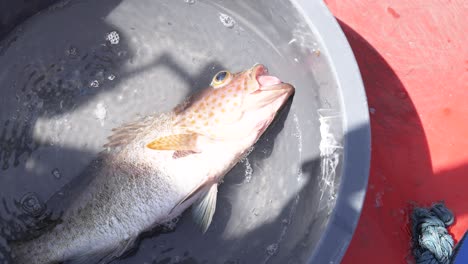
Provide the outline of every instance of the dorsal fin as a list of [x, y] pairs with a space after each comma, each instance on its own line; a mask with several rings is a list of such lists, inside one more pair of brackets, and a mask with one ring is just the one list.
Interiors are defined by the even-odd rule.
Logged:
[[138, 134], [143, 130], [151, 125], [157, 117], [155, 116], [147, 116], [137, 121], [125, 123], [119, 127], [112, 129], [113, 134], [108, 137], [108, 142], [104, 146], [105, 148], [114, 147], [118, 147], [127, 144], [134, 139], [135, 139]]

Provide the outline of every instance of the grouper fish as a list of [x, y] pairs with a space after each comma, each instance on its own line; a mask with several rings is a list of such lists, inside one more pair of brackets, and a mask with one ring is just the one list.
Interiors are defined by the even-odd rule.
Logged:
[[62, 215], [60, 223], [36, 238], [11, 244], [14, 263], [29, 264], [69, 263], [74, 264], [107, 263], [120, 256], [133, 246], [140, 234], [173, 219], [191, 206], [193, 219], [203, 233], [207, 231], [215, 212], [218, 187], [223, 178], [243, 157], [270, 125], [282, 107], [295, 92], [293, 86], [269, 75], [264, 65], [256, 64], [251, 68], [235, 73], [221, 71], [216, 74], [208, 87], [194, 94], [167, 113], [154, 114], [115, 128], [101, 153], [102, 165], [84, 191], [75, 199]]

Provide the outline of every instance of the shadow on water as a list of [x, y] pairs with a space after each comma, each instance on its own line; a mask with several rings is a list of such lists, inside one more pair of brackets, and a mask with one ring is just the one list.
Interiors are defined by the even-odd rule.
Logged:
[[[88, 103], [92, 98], [111, 91], [120, 81], [159, 67], [164, 67], [179, 77], [192, 90], [188, 90], [186, 96], [206, 86], [210, 81], [215, 72], [225, 68], [217, 61], [208, 62], [195, 74], [188, 72], [173, 59], [170, 54], [164, 53], [146, 65], [125, 72], [120, 66], [134, 56], [125, 41], [120, 41], [119, 45], [112, 45], [103, 38], [116, 28], [107, 24], [101, 19], [119, 5], [120, 1], [102, 1], [95, 5], [89, 19], [82, 26], [87, 27], [87, 31], [74, 30], [74, 39], [79, 39], [74, 46], [65, 46], [62, 54], [52, 57], [35, 59], [38, 54], [32, 54], [31, 58], [24, 63], [8, 58], [11, 67], [1, 69], [0, 75], [9, 75], [3, 79], [0, 119], [2, 126], [0, 133], [0, 172], [2, 189], [15, 190], [13, 195], [2, 194], [0, 210], [1, 239], [14, 240], [38, 235], [51, 225], [61, 212], [57, 208], [66, 208], [67, 204], [81, 191], [77, 186], [84, 187], [89, 180], [89, 171], [96, 169], [91, 161], [96, 156], [95, 152], [71, 148], [43, 140], [39, 141], [34, 136], [34, 130], [40, 118], [50, 119], [73, 112]], [[27, 170], [26, 162], [38, 149], [45, 150], [42, 155], [47, 155], [70, 170], [72, 174], [71, 181], [59, 190], [49, 199], [39, 183], [47, 182], [46, 176], [50, 177], [50, 171]], [[2, 56], [8, 55], [8, 50], [16, 45], [15, 41], [20, 41], [22, 28], [17, 31], [13, 30], [10, 35], [5, 37], [2, 48]], [[87, 169], [73, 165], [76, 160], [82, 160], [84, 165], [90, 163]], [[41, 162], [46, 162], [39, 156], [34, 167], [41, 167]], [[89, 86], [92, 80], [99, 81], [99, 87]], [[105, 79], [112, 73], [119, 77], [114, 80]], [[11, 28], [2, 25], [2, 33], [8, 32]], [[12, 4], [12, 13], [17, 3], [9, 2], [5, 6]], [[14, 18], [4, 18], [8, 21], [22, 21]], [[31, 6], [24, 9], [33, 8], [38, 6], [28, 2]], [[29, 56], [28, 49], [20, 55]], [[71, 25], [68, 29], [73, 31], [75, 26]]]
[[[15, 62], [7, 74], [16, 73], [5, 80], [9, 82], [2, 89], [2, 94], [15, 94], [14, 100], [7, 102], [7, 98], [1, 99], [6, 103], [1, 115], [3, 126], [0, 135], [0, 159], [2, 167], [2, 176], [7, 178], [12, 170], [24, 170], [26, 161], [33, 155], [36, 150], [47, 148], [47, 153], [54, 156], [56, 161], [66, 164], [70, 170], [79, 169], [79, 166], [74, 167], [73, 162], [77, 160], [88, 160], [89, 166], [77, 174], [49, 199], [37, 189], [34, 182], [51, 173], [31, 170], [21, 177], [29, 182], [30, 186], [16, 189], [33, 193], [30, 199], [34, 204], [25, 213], [23, 201], [17, 197], [2, 196], [3, 205], [1, 211], [2, 239], [15, 240], [34, 237], [52, 227], [62, 210], [84, 189], [91, 179], [91, 173], [98, 169], [98, 161], [90, 162], [97, 154], [43, 141], [37, 141], [34, 137], [34, 129], [38, 120], [42, 118], [50, 119], [81, 108], [94, 97], [111, 91], [120, 81], [159, 67], [164, 67], [179, 77], [190, 89], [185, 96], [203, 88], [209, 83], [214, 73], [225, 68], [220, 62], [214, 61], [209, 62], [196, 74], [192, 74], [174, 60], [170, 54], [163, 54], [147, 64], [129, 71], [123, 71], [119, 66], [133, 57], [124, 40], [117, 46], [102, 41], [103, 36], [115, 29], [101, 20], [87, 20], [93, 30], [84, 32], [76, 30], [77, 46], [67, 46], [60, 57], [32, 59], [25, 65]], [[270, 155], [274, 145], [274, 139], [282, 129], [291, 106], [288, 104], [277, 119], [273, 128], [268, 130], [259, 143], [267, 152], [253, 152], [250, 157], [254, 163], [256, 159], [265, 159]], [[218, 201], [217, 220], [213, 225], [213, 230], [223, 231], [231, 214], [229, 198], [221, 196]], [[104, 4], [96, 5], [90, 17], [96, 18], [103, 17], [119, 4], [119, 1], [105, 1]], [[3, 50], [3, 55], [7, 54], [9, 48], [14, 47], [18, 39], [14, 31], [6, 39], [14, 40]], [[9, 188], [16, 188], [23, 184], [11, 178]], [[119, 77], [111, 82], [105, 78], [111, 73]], [[190, 233], [198, 236], [198, 230], [189, 224]], [[92, 80], [99, 81], [99, 87], [89, 87]], [[156, 230], [141, 237], [153, 236], [162, 230]], [[182, 217], [180, 224], [187, 223], [187, 217]], [[186, 240], [184, 232], [173, 232], [182, 234], [182, 239]], [[33, 207], [40, 204], [39, 208]], [[269, 140], [265, 141], [266, 136]]]
[[57, 0], [36, 0], [20, 1], [4, 0], [0, 0], [0, 39], [1, 39], [12, 30], [15, 26], [20, 24], [32, 15], [36, 13], [38, 9], [41, 10], [57, 2]]
[[[92, 98], [109, 91], [115, 86], [106, 84], [108, 72], [116, 72], [121, 64], [133, 55], [126, 52], [130, 48], [123, 42], [117, 47], [105, 41], [105, 35], [115, 29], [104, 23], [99, 19], [109, 13], [121, 1], [105, 1], [106, 4], [96, 5], [86, 22], [81, 26], [93, 25], [91, 30], [84, 32], [76, 25], [71, 25], [65, 35], [70, 38], [70, 43], [75, 39], [78, 46], [64, 45], [62, 52], [58, 51], [52, 56], [46, 57], [36, 53], [34, 44], [26, 44], [24, 49], [19, 52], [11, 51], [15, 56], [4, 56], [4, 62], [11, 66], [2, 73], [8, 75], [2, 83], [2, 114], [0, 115], [3, 126], [0, 135], [0, 158], [2, 170], [17, 166], [42, 144], [33, 138], [33, 130], [37, 120], [43, 117], [48, 118], [74, 111], [86, 103]], [[28, 36], [24, 36], [20, 27], [16, 33], [14, 29], [6, 39], [13, 38], [17, 41], [28, 42]], [[99, 81], [100, 85], [98, 90], [89, 83], [94, 80]], [[18, 61], [19, 56], [24, 56], [28, 60]], [[25, 23], [33, 23], [36, 16]], [[53, 32], [43, 32], [46, 36]]]
[[[36, 58], [40, 55], [26, 49], [20, 51], [20, 55], [26, 57], [24, 61], [17, 60], [19, 56], [8, 58], [8, 53], [16, 53], [12, 50], [23, 35], [21, 26], [6, 36], [0, 49], [4, 67], [0, 71], [1, 91], [0, 122], [2, 126], [0, 132], [0, 188], [2, 193], [0, 210], [0, 246], [3, 240], [14, 240], [37, 234], [50, 225], [50, 214], [43, 202], [46, 196], [41, 188], [44, 182], [47, 182], [50, 171], [43, 172], [27, 169], [25, 163], [37, 149], [47, 149], [43, 155], [55, 157], [58, 162], [70, 165], [71, 170], [76, 169], [72, 161], [93, 157], [93, 153], [57, 145], [35, 139], [33, 135], [37, 121], [41, 118], [49, 118], [71, 112], [85, 104], [92, 98], [104, 92], [111, 90], [113, 86], [104, 84], [98, 89], [91, 89], [87, 82], [91, 79], [104, 78], [104, 69], [116, 70], [121, 62], [127, 60], [129, 56], [118, 56], [118, 50], [103, 41], [103, 36], [114, 29], [97, 18], [104, 16], [110, 12], [120, 1], [107, 2], [97, 6], [89, 16], [94, 17], [83, 24], [93, 23], [92, 30], [84, 31], [75, 30], [75, 38], [79, 39], [80, 48], [69, 46], [62, 46], [62, 53], [53, 58]], [[14, 24], [21, 22], [28, 16], [47, 6], [54, 1], [2, 1], [0, 13], [9, 12], [8, 16], [2, 16], [1, 35], [12, 29]], [[2, 245], [0, 247], [0, 261], [7, 255]], [[37, 158], [36, 167], [40, 167], [44, 159]], [[118, 46], [122, 50], [129, 50], [125, 43]], [[80, 69], [78, 76], [73, 76], [75, 69]], [[76, 25], [70, 25], [70, 30], [75, 29]]]
[[[27, 172], [24, 180], [33, 181], [28, 187], [22, 186], [22, 182], [9, 179], [9, 188], [17, 188], [18, 192], [29, 191], [38, 192], [39, 205], [44, 199], [47, 210], [40, 206], [40, 217], [35, 207], [19, 216], [10, 206], [24, 207], [17, 197], [2, 197], [4, 205], [0, 207], [0, 217], [6, 215], [5, 219], [9, 226], [2, 229], [1, 237], [12, 240], [40, 234], [49, 225], [49, 221], [57, 218], [61, 208], [66, 208], [68, 203], [85, 188], [92, 174], [87, 172], [96, 170], [97, 161], [92, 162], [97, 153], [35, 140], [33, 130], [40, 118], [51, 118], [75, 111], [97, 96], [110, 92], [119, 82], [159, 67], [164, 67], [179, 77], [190, 89], [185, 96], [207, 86], [215, 72], [224, 68], [222, 63], [215, 61], [208, 62], [195, 74], [191, 73], [182, 66], [168, 53], [164, 53], [146, 65], [127, 71], [121, 70], [121, 65], [135, 56], [124, 40], [117, 46], [102, 42], [103, 36], [116, 29], [100, 19], [86, 21], [87, 32], [76, 30], [81, 47], [67, 47], [66, 54], [57, 61], [40, 61], [34, 65], [34, 60], [23, 68], [19, 75], [8, 77], [15, 80], [2, 88], [1, 94], [19, 95], [19, 100], [0, 99], [5, 103], [0, 114], [0, 120], [5, 123], [0, 134], [0, 159], [3, 169], [0, 173], [5, 179], [12, 170], [23, 170], [25, 161], [38, 149], [49, 148], [45, 154], [52, 155], [59, 162], [67, 165], [74, 176], [49, 200], [45, 194], [40, 195], [41, 190], [35, 190], [35, 183], [51, 171], [42, 172], [33, 170]], [[141, 237], [139, 246], [113, 263], [140, 263], [151, 261], [156, 264], [183, 263], [302, 263], [307, 259], [321, 236], [330, 216], [330, 208], [320, 196], [320, 175], [321, 157], [313, 157], [302, 164], [303, 184], [287, 197], [273, 217], [269, 217], [268, 207], [263, 215], [254, 211], [243, 222], [237, 223], [239, 231], [244, 225], [254, 225], [248, 231], [229, 236], [225, 234], [236, 207], [231, 198], [236, 194], [232, 187], [238, 185], [245, 170], [240, 163], [227, 176], [224, 184], [220, 187], [216, 213], [212, 225], [206, 234], [202, 235], [192, 222], [188, 211], [180, 218], [176, 230], [155, 229]], [[277, 136], [283, 131], [291, 109], [291, 100], [277, 118], [274, 124], [259, 141], [256, 148], [249, 157], [252, 163], [260, 166], [273, 152]], [[101, 18], [112, 11], [121, 1], [101, 1], [89, 17]], [[111, 82], [105, 78], [111, 73], [119, 77]], [[93, 80], [99, 81], [99, 89], [88, 84]], [[73, 69], [81, 69], [81, 75], [73, 77]], [[88, 166], [73, 165], [78, 159]], [[26, 232], [30, 228], [41, 229], [36, 233]], [[284, 176], [287, 180], [297, 182], [295, 174], [292, 179]], [[276, 181], [265, 175], [262, 180]], [[12, 119], [17, 114], [10, 109], [19, 109], [19, 115]], [[348, 197], [338, 198], [343, 204]], [[257, 216], [262, 217], [263, 221], [255, 220]], [[286, 190], [290, 186], [278, 186]], [[346, 231], [353, 227], [343, 226]], [[326, 192], [325, 197], [334, 195]], [[247, 204], [252, 201], [241, 200]], [[273, 242], [265, 245], [265, 241]]]

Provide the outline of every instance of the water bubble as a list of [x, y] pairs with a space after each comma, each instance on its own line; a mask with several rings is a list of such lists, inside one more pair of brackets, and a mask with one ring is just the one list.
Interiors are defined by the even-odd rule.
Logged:
[[278, 249], [278, 244], [274, 243], [274, 244], [269, 245], [266, 249], [267, 254], [271, 256], [276, 254]]
[[115, 75], [111, 74], [108, 76], [108, 80], [112, 80], [111, 81], [115, 79], [117, 77]]
[[76, 56], [78, 52], [76, 47], [71, 46], [71, 47], [68, 48], [66, 52], [67, 56]]
[[165, 232], [170, 232], [174, 231], [180, 219], [180, 215], [179, 217], [173, 218], [173, 219], [162, 224], [161, 225], [162, 231]]
[[242, 159], [241, 157], [240, 162], [245, 162], [248, 156], [253, 152], [254, 148], [253, 146], [248, 149], [246, 151], [242, 156]]
[[52, 174], [56, 179], [60, 179], [61, 177], [61, 173], [58, 168], [54, 168], [51, 173], [52, 173]]
[[235, 26], [236, 22], [233, 18], [226, 14], [222, 13], [220, 13], [219, 16], [219, 18], [223, 25], [228, 28], [233, 28]]
[[120, 40], [120, 36], [119, 35], [116, 31], [111, 31], [113, 32], [108, 33], [106, 39], [108, 41], [113, 45], [114, 45], [118, 44]]
[[249, 159], [246, 158], [244, 162], [245, 164], [245, 175], [244, 182], [246, 183], [250, 183], [251, 179], [252, 179], [253, 169], [250, 163]]
[[94, 110], [94, 114], [97, 119], [101, 122], [101, 125], [103, 125], [103, 123], [107, 116], [107, 110], [106, 106], [102, 103], [98, 103], [96, 106], [96, 109]]
[[33, 207], [35, 203], [34, 200], [30, 199], [29, 199], [27, 200], [26, 200], [24, 204], [27, 206], [32, 207]]
[[20, 203], [24, 212], [35, 217], [41, 215], [45, 208], [44, 206], [35, 193], [26, 193], [22, 198]]
[[38, 204], [34, 204], [33, 207], [34, 211], [40, 211], [42, 207], [40, 207], [42, 206]]
[[97, 80], [93, 80], [90, 84], [91, 87], [98, 88], [100, 85], [99, 81]]
[[184, 2], [190, 5], [195, 4], [196, 1], [194, 0], [184, 0]]

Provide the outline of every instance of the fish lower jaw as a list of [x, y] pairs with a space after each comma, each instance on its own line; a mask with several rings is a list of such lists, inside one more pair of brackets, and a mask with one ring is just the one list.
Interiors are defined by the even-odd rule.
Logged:
[[268, 126], [272, 123], [274, 116], [271, 118], [258, 123], [256, 128], [259, 132], [258, 131], [258, 136], [256, 140], [257, 141], [260, 136], [267, 130]]
[[258, 132], [258, 136], [260, 137], [268, 128], [271, 125], [277, 114], [277, 113], [276, 109], [280, 108], [280, 107], [282, 103], [277, 102], [273, 103], [278, 105], [278, 107], [275, 105], [270, 105], [265, 107], [266, 109], [269, 113], [266, 118], [265, 118], [256, 124], [256, 129]]

